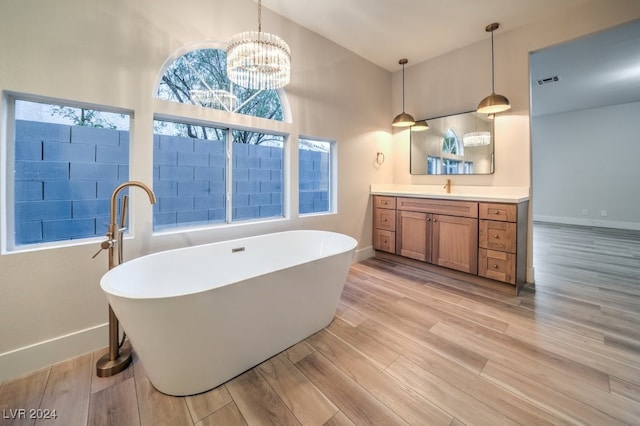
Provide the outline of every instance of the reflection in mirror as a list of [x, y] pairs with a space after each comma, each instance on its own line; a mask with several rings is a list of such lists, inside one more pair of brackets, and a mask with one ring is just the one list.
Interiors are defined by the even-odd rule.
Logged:
[[426, 131], [411, 131], [410, 159], [410, 173], [415, 175], [490, 174], [494, 172], [494, 124], [492, 119], [487, 118], [487, 114], [479, 114], [474, 111], [441, 117], [427, 119], [429, 127]]

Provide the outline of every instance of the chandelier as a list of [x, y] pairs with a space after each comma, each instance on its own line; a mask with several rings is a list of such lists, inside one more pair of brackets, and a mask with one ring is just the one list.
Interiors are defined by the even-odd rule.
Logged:
[[478, 146], [482, 146], [489, 145], [491, 140], [491, 136], [490, 132], [484, 131], [478, 132], [471, 132], [463, 134], [463, 145], [471, 147]]
[[258, 90], [267, 90], [280, 88], [286, 86], [290, 80], [290, 50], [288, 44], [278, 36], [261, 31], [261, 0], [258, 0], [258, 31], [250, 31], [237, 34], [229, 39], [226, 52], [227, 60], [227, 75], [233, 83], [246, 88]]

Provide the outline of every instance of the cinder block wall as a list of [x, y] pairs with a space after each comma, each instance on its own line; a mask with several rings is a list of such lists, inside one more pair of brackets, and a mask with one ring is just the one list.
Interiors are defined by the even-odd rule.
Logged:
[[129, 132], [109, 129], [62, 125], [16, 120], [15, 167], [15, 244], [22, 244], [88, 237], [105, 234], [109, 219], [109, 199], [112, 189], [128, 178]]
[[[119, 184], [129, 179], [129, 132], [91, 127], [72, 126], [16, 120], [15, 168], [15, 245], [100, 236], [105, 234], [109, 220], [109, 202], [112, 191]], [[154, 230], [192, 224], [225, 222], [225, 153], [223, 141], [195, 139], [182, 137], [154, 135], [154, 171], [153, 186], [158, 202], [154, 207]], [[233, 150], [233, 195], [232, 216], [234, 221], [278, 216], [283, 214], [282, 188], [283, 148], [236, 143]], [[300, 214], [327, 211], [329, 181], [326, 172], [330, 154], [316, 151], [300, 150]]]

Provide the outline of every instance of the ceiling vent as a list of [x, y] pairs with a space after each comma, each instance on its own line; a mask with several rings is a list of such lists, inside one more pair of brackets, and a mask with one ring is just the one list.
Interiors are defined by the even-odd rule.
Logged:
[[537, 82], [539, 86], [552, 83], [559, 81], [559, 77], [557, 76], [551, 76], [553, 77], [549, 77], [542, 79], [538, 79]]

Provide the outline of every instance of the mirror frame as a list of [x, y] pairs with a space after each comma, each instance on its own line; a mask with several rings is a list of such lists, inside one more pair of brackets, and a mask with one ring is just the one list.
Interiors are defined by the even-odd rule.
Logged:
[[[430, 129], [423, 131], [410, 131], [410, 158], [409, 171], [411, 175], [484, 175], [493, 174], [495, 170], [495, 120], [490, 118], [485, 114], [480, 114], [475, 111], [467, 111], [465, 112], [430, 118], [426, 119]], [[428, 173], [429, 167], [427, 161], [421, 162], [420, 167], [413, 165], [416, 156], [423, 160], [425, 156], [429, 157], [429, 149], [419, 149], [418, 142], [429, 143], [427, 139], [430, 135], [432, 139], [431, 144], [435, 143], [433, 137], [437, 137], [438, 154], [434, 166], [440, 169], [440, 173]], [[491, 136], [490, 143], [485, 146], [464, 146], [463, 135], [476, 131], [489, 131]], [[444, 141], [444, 133], [451, 130], [455, 136], [457, 150], [461, 149], [464, 154], [460, 155], [443, 153], [442, 148]], [[463, 168], [469, 167], [464, 163], [473, 159], [473, 169], [471, 173], [451, 173], [451, 168], [442, 163], [448, 159], [457, 163], [454, 167], [460, 167], [460, 161]], [[466, 154], [467, 149], [479, 154], [483, 150], [482, 155], [476, 157]], [[483, 164], [476, 164], [483, 161], [490, 163], [482, 167], [483, 172], [476, 172], [477, 168]], [[468, 123], [472, 116], [474, 118], [472, 123]], [[448, 121], [454, 123], [452, 126]]]

